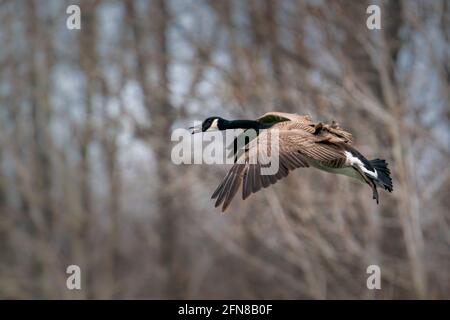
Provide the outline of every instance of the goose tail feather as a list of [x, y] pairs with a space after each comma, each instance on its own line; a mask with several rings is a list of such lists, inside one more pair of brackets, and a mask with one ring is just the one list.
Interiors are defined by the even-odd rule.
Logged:
[[390, 171], [388, 167], [388, 165], [386, 161], [382, 159], [375, 159], [370, 161], [370, 163], [376, 170], [378, 174], [377, 180], [376, 181], [379, 186], [390, 192], [394, 191], [393, 190], [393, 186], [392, 179], [390, 175]]

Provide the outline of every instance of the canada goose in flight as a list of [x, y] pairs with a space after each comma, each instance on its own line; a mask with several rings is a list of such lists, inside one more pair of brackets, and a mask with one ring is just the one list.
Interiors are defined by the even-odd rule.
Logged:
[[[378, 204], [379, 200], [377, 186], [389, 191], [393, 191], [392, 179], [386, 161], [381, 159], [368, 160], [352, 146], [352, 135], [340, 127], [334, 121], [330, 124], [320, 122], [315, 124], [309, 116], [278, 112], [269, 112], [254, 120], [237, 120], [231, 121], [218, 117], [211, 117], [204, 120], [201, 126], [191, 127], [192, 133], [218, 130], [237, 129], [255, 129], [259, 136], [243, 146], [238, 146], [235, 138], [233, 153], [239, 161], [235, 163], [212, 195], [212, 199], [216, 199], [215, 207], [222, 205], [222, 211], [226, 210], [242, 182], [242, 197], [244, 201], [249, 195], [269, 186], [288, 175], [289, 171], [302, 167], [314, 167], [332, 173], [345, 175], [367, 184], [372, 188], [374, 198]], [[262, 164], [248, 162], [248, 156], [261, 145], [268, 147], [267, 153], [271, 153], [269, 141], [270, 131], [278, 129], [279, 169], [274, 175], [261, 175]]]

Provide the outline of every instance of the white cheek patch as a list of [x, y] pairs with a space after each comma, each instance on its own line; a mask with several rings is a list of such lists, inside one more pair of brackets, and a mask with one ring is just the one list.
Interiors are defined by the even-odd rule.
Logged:
[[218, 125], [218, 119], [214, 119], [211, 125], [206, 131], [215, 131], [219, 130]]
[[346, 160], [346, 164], [351, 166], [356, 165], [365, 173], [369, 175], [374, 178], [377, 178], [378, 176], [377, 172], [374, 168], [374, 171], [368, 170], [364, 165], [360, 159], [352, 155], [353, 154], [345, 150]]

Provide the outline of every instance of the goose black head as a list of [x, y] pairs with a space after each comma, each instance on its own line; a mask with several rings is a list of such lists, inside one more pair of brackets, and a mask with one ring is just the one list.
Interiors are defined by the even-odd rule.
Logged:
[[214, 131], [221, 130], [225, 130], [225, 124], [226, 120], [220, 117], [214, 116], [216, 117], [210, 117], [204, 120], [201, 125], [196, 126], [188, 128], [192, 130], [192, 134], [200, 132]]

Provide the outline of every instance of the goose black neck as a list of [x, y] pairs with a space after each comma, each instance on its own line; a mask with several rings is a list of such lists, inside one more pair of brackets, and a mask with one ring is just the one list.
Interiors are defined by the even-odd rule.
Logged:
[[228, 119], [225, 123], [226, 130], [227, 129], [252, 129], [257, 130], [264, 129], [264, 128], [261, 123], [258, 122], [253, 120], [235, 120], [229, 121]]

